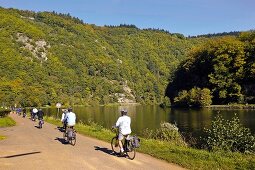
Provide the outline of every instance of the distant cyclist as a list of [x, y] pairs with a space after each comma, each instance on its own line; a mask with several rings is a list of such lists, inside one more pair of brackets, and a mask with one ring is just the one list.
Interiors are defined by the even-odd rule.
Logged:
[[37, 111], [38, 120], [43, 120], [44, 112], [43, 113], [42, 109], [39, 109], [38, 113]]
[[39, 122], [39, 128], [42, 128], [42, 124], [44, 124], [43, 118], [44, 114], [45, 113], [41, 110], [43, 109], [39, 109], [39, 111], [37, 113], [38, 118]]
[[37, 108], [33, 108], [32, 111], [32, 120], [35, 121], [37, 116], [38, 110]]
[[122, 110], [121, 111], [121, 115], [118, 119], [115, 125], [115, 127], [117, 127], [119, 131], [118, 141], [120, 149], [120, 154], [122, 155], [124, 152], [123, 146], [121, 141], [126, 137], [128, 138], [128, 136], [131, 132], [131, 126], [130, 128], [131, 123], [131, 119], [128, 115], [127, 117], [127, 111], [128, 110], [124, 109]]

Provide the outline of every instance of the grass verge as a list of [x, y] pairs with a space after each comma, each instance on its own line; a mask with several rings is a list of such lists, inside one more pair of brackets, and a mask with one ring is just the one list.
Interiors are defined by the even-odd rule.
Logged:
[[[0, 120], [0, 129], [2, 127], [6, 127], [15, 126], [16, 124], [16, 123], [12, 118], [8, 117], [1, 117]], [[2, 140], [6, 138], [5, 136], [0, 135], [0, 140]]]
[[[168, 162], [177, 164], [188, 169], [197, 169], [195, 170], [202, 169], [222, 169], [226, 170], [235, 169], [255, 169], [255, 155], [250, 154], [246, 154], [227, 152], [222, 151], [214, 152], [210, 152], [203, 150], [196, 149], [185, 146], [179, 146], [174, 143], [162, 141], [151, 139], [140, 138], [141, 140], [141, 146], [138, 151], [166, 161]], [[90, 125], [88, 125], [81, 123], [76, 124], [75, 128], [78, 133], [89, 136], [108, 142], [110, 142], [112, 138], [115, 134], [109, 130], [104, 128], [97, 124], [92, 122]], [[45, 120], [48, 122], [58, 126], [62, 126], [61, 121], [50, 117], [46, 117]]]
[[0, 118], [0, 127], [4, 127], [15, 126], [16, 124], [16, 122], [11, 118], [7, 116], [8, 117], [4, 117]]

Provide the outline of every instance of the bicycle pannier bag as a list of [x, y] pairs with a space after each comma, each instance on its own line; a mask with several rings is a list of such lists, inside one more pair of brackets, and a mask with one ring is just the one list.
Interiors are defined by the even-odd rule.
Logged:
[[136, 136], [134, 136], [132, 142], [132, 143], [135, 148], [139, 148], [140, 146], [140, 139]]

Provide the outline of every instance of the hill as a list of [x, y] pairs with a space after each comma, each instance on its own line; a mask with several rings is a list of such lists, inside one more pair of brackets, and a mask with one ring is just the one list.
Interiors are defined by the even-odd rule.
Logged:
[[59, 14], [55, 12], [36, 12], [0, 8], [0, 102], [2, 106], [11, 106], [15, 105], [30, 106], [55, 105], [58, 101], [65, 105], [94, 105], [116, 103], [128, 103], [157, 104], [168, 101], [165, 95], [171, 98], [171, 104], [191, 106], [217, 104], [242, 103], [254, 103], [255, 99], [254, 84], [254, 31], [211, 34], [194, 37], [185, 37], [181, 34], [158, 29], [140, 29], [133, 25], [106, 26], [100, 27], [95, 25], [87, 24], [83, 21], [68, 14]]
[[164, 100], [165, 90], [171, 74], [175, 71], [180, 62], [184, 60], [187, 56], [187, 51], [197, 44], [201, 44], [206, 39], [188, 39], [180, 34], [172, 34], [165, 31], [151, 29], [141, 30], [132, 25], [108, 26], [101, 27], [84, 23], [83, 21], [68, 14], [58, 14], [54, 12], [34, 12], [0, 8], [0, 40], [0, 101], [2, 106], [8, 106], [16, 104], [24, 106], [55, 105], [56, 101], [67, 105], [74, 104], [95, 105], [99, 104], [120, 103], [147, 103], [151, 104], [160, 103]]

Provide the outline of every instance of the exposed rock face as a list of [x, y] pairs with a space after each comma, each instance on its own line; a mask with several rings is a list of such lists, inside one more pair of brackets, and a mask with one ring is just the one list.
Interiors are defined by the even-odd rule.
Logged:
[[17, 42], [20, 42], [24, 44], [24, 46], [23, 48], [27, 49], [31, 52], [33, 56], [42, 61], [46, 61], [48, 59], [47, 56], [47, 49], [50, 48], [50, 45], [47, 45], [46, 41], [42, 40], [36, 41], [35, 42], [31, 39], [25, 35], [21, 33], [17, 33]]
[[118, 99], [118, 103], [136, 103], [135, 97], [132, 93], [132, 89], [127, 85], [127, 81], [125, 82], [124, 82], [123, 86], [123, 90], [124, 90], [126, 94], [119, 93], [115, 93], [115, 95]]

